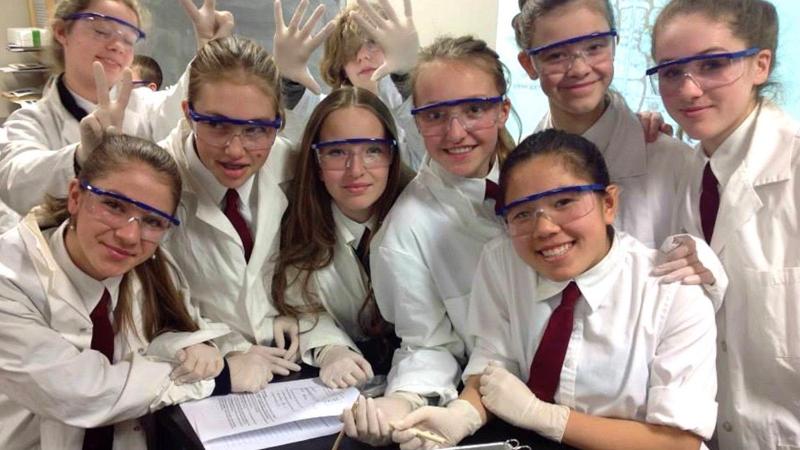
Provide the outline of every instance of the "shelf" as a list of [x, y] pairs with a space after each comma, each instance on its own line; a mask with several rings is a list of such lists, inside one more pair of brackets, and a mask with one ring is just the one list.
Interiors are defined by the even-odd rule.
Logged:
[[7, 66], [5, 67], [0, 67], [0, 73], [24, 74], [28, 74], [45, 73], [49, 71], [48, 67], [44, 67], [32, 69], [20, 69], [12, 67]]
[[46, 49], [46, 47], [26, 47], [16, 46], [9, 44], [7, 46], [7, 50], [11, 52], [17, 53], [28, 52], [40, 52]]

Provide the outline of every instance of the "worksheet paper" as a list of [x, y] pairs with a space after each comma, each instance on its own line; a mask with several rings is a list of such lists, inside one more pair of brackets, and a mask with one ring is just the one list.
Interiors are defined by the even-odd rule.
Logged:
[[343, 409], [351, 407], [358, 397], [358, 390], [354, 388], [332, 389], [325, 386], [317, 378], [269, 384], [264, 390], [251, 394], [232, 394], [181, 404], [184, 414], [207, 450], [237, 449], [245, 450], [266, 448], [337, 433], [342, 426], [338, 418]]

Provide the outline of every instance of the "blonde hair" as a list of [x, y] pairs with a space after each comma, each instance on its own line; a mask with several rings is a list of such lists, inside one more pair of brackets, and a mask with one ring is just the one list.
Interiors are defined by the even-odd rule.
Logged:
[[[94, 0], [60, 0], [56, 6], [54, 12], [53, 17], [50, 22], [50, 28], [53, 36], [55, 36], [57, 27], [63, 26], [68, 32], [71, 28], [73, 23], [63, 20], [70, 15], [82, 12], [88, 9]], [[56, 39], [52, 39], [52, 45], [49, 57], [52, 71], [59, 74], [65, 70], [65, 62], [64, 49]], [[141, 5], [139, 0], [112, 0], [123, 4], [132, 10], [135, 14], [139, 23], [139, 27], [143, 29], [148, 17], [147, 12]]]
[[[326, 39], [324, 45], [324, 53], [320, 63], [320, 72], [324, 81], [333, 88], [338, 88], [345, 85], [353, 85], [344, 72], [344, 66], [356, 57], [357, 53], [369, 36], [354, 19], [353, 15], [359, 8], [357, 4], [351, 4], [341, 11], [335, 19], [335, 29]], [[373, 8], [383, 17], [387, 17], [385, 11], [376, 4], [372, 4]]]
[[[133, 323], [133, 306], [131, 277], [135, 276], [141, 284], [143, 298], [141, 309], [145, 338], [150, 340], [162, 333], [170, 331], [196, 331], [198, 328], [186, 309], [183, 297], [175, 285], [171, 267], [158, 247], [153, 258], [149, 258], [124, 275], [121, 283], [118, 304], [114, 312], [116, 329], [126, 329], [136, 333], [137, 329]], [[99, 178], [116, 174], [120, 176], [134, 164], [142, 164], [156, 172], [160, 180], [169, 186], [173, 203], [177, 209], [181, 192], [181, 179], [177, 165], [170, 155], [151, 141], [127, 135], [112, 135], [104, 138], [101, 144], [90, 155], [78, 174], [79, 180], [90, 183]], [[58, 199], [48, 196], [39, 210], [37, 220], [42, 228], [55, 226], [66, 220], [71, 220], [66, 199]]]
[[[500, 59], [499, 55], [483, 41], [472, 36], [462, 36], [457, 38], [449, 37], [439, 37], [430, 45], [420, 50], [417, 66], [411, 71], [411, 83], [415, 106], [417, 97], [416, 90], [419, 75], [426, 64], [442, 60], [462, 63], [481, 69], [491, 76], [500, 96], [506, 96], [508, 91], [507, 68]], [[516, 145], [513, 138], [504, 126], [498, 132], [498, 141], [496, 149], [498, 159], [500, 164]], [[518, 119], [512, 107], [511, 115]], [[447, 80], [441, 80], [442, 83], [447, 83]]]
[[232, 36], [212, 40], [200, 49], [191, 64], [188, 91], [188, 99], [190, 103], [198, 98], [201, 88], [204, 84], [222, 81], [234, 82], [240, 84], [252, 84], [261, 89], [263, 93], [272, 99], [274, 109], [280, 117], [284, 117], [281, 99], [280, 80], [278, 70], [274, 60], [264, 48], [252, 40], [236, 36]]

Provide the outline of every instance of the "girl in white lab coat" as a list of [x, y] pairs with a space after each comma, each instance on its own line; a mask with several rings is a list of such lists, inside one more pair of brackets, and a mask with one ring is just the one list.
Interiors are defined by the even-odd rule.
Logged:
[[[700, 448], [702, 439], [712, 436], [716, 418], [715, 385], [715, 330], [713, 306], [700, 287], [666, 283], [652, 274], [658, 254], [630, 235], [612, 229], [618, 204], [619, 188], [611, 182], [600, 151], [585, 138], [554, 129], [528, 136], [507, 158], [501, 170], [500, 185], [507, 206], [502, 209], [509, 233], [485, 245], [478, 267], [469, 306], [468, 327], [475, 344], [464, 372], [465, 387], [458, 402], [471, 403], [485, 423], [488, 411], [505, 421], [576, 448], [607, 449]], [[403, 429], [412, 425], [436, 430], [454, 444], [469, 431], [448, 408], [426, 407], [413, 412], [396, 426], [395, 439], [411, 447], [415, 438]]]
[[718, 344], [719, 396], [718, 443], [720, 449], [767, 448], [800, 448], [800, 382], [800, 233], [798, 229], [800, 194], [800, 124], [763, 96], [775, 64], [779, 22], [774, 5], [764, 0], [672, 1], [659, 14], [653, 32], [653, 59], [657, 65], [648, 71], [669, 113], [689, 136], [700, 141], [684, 175], [676, 226], [708, 241], [730, 275], [731, 284], [717, 319], [720, 337]]
[[605, 157], [613, 181], [621, 188], [621, 204], [616, 227], [634, 236], [652, 248], [657, 248], [671, 232], [670, 220], [676, 196], [676, 187], [684, 161], [692, 151], [687, 145], [669, 136], [661, 135], [652, 143], [648, 143], [639, 120], [619, 93], [609, 88], [613, 79], [615, 49], [618, 38], [612, 9], [608, 0], [528, 0], [513, 22], [519, 48], [518, 60], [531, 79], [539, 80], [542, 91], [548, 96], [549, 110], [536, 129], [556, 128], [582, 135], [596, 144]]
[[[415, 64], [419, 43], [411, 15], [410, 0], [405, 1], [405, 17], [398, 17], [388, 1], [381, 0], [379, 5], [363, 0], [343, 8], [335, 18], [315, 34], [310, 35], [325, 8], [319, 5], [307, 22], [301, 26], [309, 0], [301, 0], [287, 27], [284, 22], [280, 0], [275, 0], [275, 31], [273, 53], [281, 73], [287, 114], [287, 124], [282, 134], [293, 142], [300, 142], [305, 125], [314, 109], [324, 96], [320, 95], [320, 86], [309, 72], [308, 61], [313, 51], [324, 43], [324, 50], [320, 64], [320, 72], [323, 79], [331, 88], [354, 86], [366, 89], [379, 96], [390, 109], [398, 126], [400, 156], [405, 164], [416, 171], [424, 156], [424, 146], [410, 113], [411, 104], [408, 74]], [[392, 28], [389, 33], [370, 24], [376, 20], [387, 22]]]
[[[285, 191], [292, 178], [292, 150], [286, 141], [276, 136], [282, 122], [278, 72], [273, 60], [263, 47], [248, 39], [233, 36], [210, 41], [200, 50], [190, 65], [188, 95], [183, 104], [185, 118], [162, 144], [177, 160], [183, 179], [183, 190], [177, 215], [184, 224], [165, 244], [184, 272], [193, 290], [192, 299], [205, 317], [228, 325], [233, 331], [219, 342], [224, 353], [236, 351], [235, 357], [248, 360], [254, 376], [260, 377], [260, 386], [270, 381], [274, 374], [286, 375], [301, 368], [291, 360], [296, 353], [297, 320], [290, 318], [278, 318], [278, 312], [271, 300], [271, 281], [279, 243], [280, 220], [288, 203]], [[284, 332], [292, 334], [288, 348], [284, 348]]]
[[[0, 414], [3, 418], [0, 439], [1, 448], [52, 448], [79, 449], [93, 443], [108, 448], [145, 448], [144, 432], [136, 419], [163, 406], [216, 394], [239, 390], [241, 368], [231, 361], [230, 370], [215, 347], [203, 343], [226, 333], [227, 326], [207, 324], [189, 303], [187, 282], [170, 257], [158, 247], [162, 238], [179, 224], [173, 215], [180, 196], [180, 176], [175, 162], [153, 143], [129, 136], [113, 136], [103, 140], [85, 163], [78, 177], [69, 182], [67, 199], [50, 198], [0, 239], [0, 338], [3, 343], [0, 358]], [[182, 358], [184, 364], [173, 371]]]
[[410, 172], [401, 162], [397, 149], [397, 132], [390, 110], [369, 90], [353, 87], [343, 87], [333, 91], [317, 106], [308, 123], [294, 170], [295, 178], [289, 207], [284, 215], [281, 231], [281, 248], [272, 288], [275, 303], [280, 312], [300, 317], [300, 352], [304, 362], [319, 367], [322, 381], [333, 388], [366, 383], [374, 374], [386, 374], [391, 366], [392, 355], [399, 342], [394, 334], [392, 326], [383, 319], [377, 307], [370, 283], [369, 260], [370, 237], [376, 233], [395, 200], [410, 179]]
[[[0, 151], [0, 178], [4, 180], [0, 189], [0, 198], [22, 216], [32, 207], [40, 203], [45, 193], [60, 197], [66, 196], [64, 179], [74, 178], [75, 148], [80, 138], [78, 125], [81, 119], [96, 108], [99, 101], [92, 67], [94, 62], [101, 62], [109, 83], [103, 89], [116, 85], [132, 62], [136, 43], [146, 38], [142, 26], [144, 12], [138, 0], [62, 0], [56, 6], [52, 22], [54, 75], [44, 90], [43, 98], [35, 104], [13, 112], [5, 123], [9, 141]], [[125, 133], [153, 140], [163, 139], [181, 118], [180, 103], [186, 88], [186, 75], [172, 88], [158, 93], [141, 90], [134, 91], [127, 102], [126, 115], [122, 128]], [[199, 47], [212, 37], [228, 35], [233, 28], [233, 17], [228, 13], [214, 11], [215, 0], [206, 0], [201, 8], [196, 8], [191, 0], [181, 0], [194, 24]], [[85, 155], [77, 154], [78, 164]]]

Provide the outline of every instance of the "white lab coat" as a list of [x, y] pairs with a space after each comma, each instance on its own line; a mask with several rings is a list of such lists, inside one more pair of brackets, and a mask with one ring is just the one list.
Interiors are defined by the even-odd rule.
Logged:
[[[702, 288], [678, 283], [663, 284], [659, 278], [651, 275], [658, 253], [626, 233], [616, 233], [611, 249], [601, 261], [574, 279], [582, 294], [575, 307], [573, 327], [555, 395], [556, 403], [587, 414], [631, 420], [669, 426], [692, 432], [707, 439], [711, 437], [716, 423], [716, 385], [714, 308]], [[476, 342], [463, 378], [481, 374], [490, 361], [496, 361], [525, 382], [530, 379], [530, 367], [552, 314], [561, 301], [561, 293], [568, 283], [549, 280], [538, 274], [517, 255], [510, 237], [502, 236], [485, 245], [476, 275], [469, 307], [468, 327]]]
[[[169, 379], [173, 365], [160, 359], [171, 359], [170, 355], [158, 355], [159, 361], [149, 357], [149, 343], [145, 340], [139, 308], [141, 287], [135, 278], [132, 284], [133, 318], [139, 333], [118, 333], [115, 337], [115, 361], [113, 365], [99, 352], [91, 350], [92, 322], [85, 303], [54, 258], [45, 235], [41, 232], [32, 212], [14, 229], [0, 237], [0, 331], [0, 418], [0, 448], [81, 449], [85, 429], [115, 423], [115, 448], [145, 449], [144, 434], [135, 419], [164, 406], [211, 395], [214, 385], [213, 380], [178, 386]], [[188, 303], [187, 285], [178, 271], [174, 269], [176, 283], [187, 301], [187, 308], [202, 329], [207, 325]], [[227, 328], [196, 332], [194, 340], [184, 341], [189, 346], [226, 333]], [[171, 347], [167, 342], [162, 348]]]
[[[79, 123], [61, 104], [54, 76], [45, 89], [42, 99], [31, 106], [25, 106], [13, 112], [5, 123], [9, 142], [0, 149], [0, 199], [20, 214], [26, 214], [29, 209], [41, 203], [44, 193], [59, 197], [66, 197], [67, 183], [62, 182], [75, 176], [73, 167], [74, 149], [80, 141]], [[125, 113], [122, 131], [126, 134], [157, 141], [166, 137], [182, 116], [181, 102], [185, 97], [188, 84], [188, 68], [177, 84], [168, 90], [155, 92], [148, 90], [136, 89], [132, 91]]]
[[[504, 226], [494, 213], [494, 201], [483, 199], [485, 180], [464, 179], [448, 173], [427, 156], [419, 172], [399, 197], [371, 244], [371, 267], [373, 287], [380, 310], [384, 318], [395, 325], [395, 332], [402, 340], [401, 348], [396, 350], [386, 392], [405, 391], [428, 396], [438, 395], [440, 404], [445, 404], [456, 397], [461, 364], [465, 363], [471, 344], [466, 338], [465, 322], [469, 295], [482, 248], [485, 243], [504, 232]], [[462, 189], [455, 184], [477, 183], [477, 189]], [[496, 161], [488, 177], [496, 181], [498, 170]]]
[[[719, 446], [723, 450], [778, 449], [799, 449], [800, 445], [800, 231], [798, 225], [800, 210], [800, 125], [773, 104], [763, 103], [720, 147], [711, 158], [712, 168], [723, 155], [723, 147], [742, 154], [726, 185], [720, 187], [721, 199], [711, 246], [723, 262], [731, 283], [717, 317], [720, 338], [718, 344], [719, 403], [720, 407], [717, 431]], [[675, 217], [676, 227], [702, 237], [699, 212], [702, 172], [708, 158], [698, 149], [684, 178], [681, 190], [684, 194]]]
[[182, 119], [178, 127], [161, 143], [175, 158], [181, 170], [183, 185], [181, 202], [176, 213], [181, 223], [164, 244], [178, 263], [192, 288], [192, 300], [206, 319], [227, 324], [233, 331], [218, 342], [224, 354], [232, 350], [245, 351], [253, 344], [273, 346], [273, 319], [279, 314], [271, 301], [271, 287], [274, 265], [279, 245], [280, 222], [288, 203], [284, 190], [291, 181], [294, 151], [285, 139], [278, 138], [272, 148], [266, 162], [256, 175], [253, 187], [258, 202], [253, 211], [254, 245], [249, 263], [245, 260], [242, 242], [230, 221], [190, 169], [187, 152], [194, 152], [193, 135], [186, 121]]
[[[620, 94], [611, 91], [609, 95], [610, 103], [598, 121], [582, 135], [595, 144], [604, 156], [612, 182], [620, 186], [620, 206], [615, 222], [615, 228], [632, 235], [651, 248], [658, 248], [667, 236], [673, 233], [670, 228], [672, 213], [676, 200], [678, 183], [687, 160], [693, 152], [691, 148], [677, 139], [660, 134], [655, 142], [649, 144], [645, 142], [643, 129], [637, 117], [629, 108]], [[553, 127], [552, 118], [548, 112], [537, 127], [537, 131]]]
[[[310, 279], [309, 290], [326, 310], [313, 317], [300, 317], [299, 322], [301, 331], [299, 343], [302, 360], [308, 364], [318, 366], [319, 362], [315, 360], [313, 350], [330, 345], [346, 346], [357, 353], [361, 353], [355, 342], [367, 339], [359, 326], [358, 313], [368, 293], [369, 280], [356, 256], [354, 248], [361, 236], [355, 237], [344, 223], [345, 218], [335, 205], [332, 205], [334, 221], [336, 228], [336, 240], [333, 250], [333, 258], [330, 264], [313, 272]], [[291, 297], [290, 301], [297, 304], [303, 303], [300, 291], [303, 280], [299, 279], [287, 291], [287, 296]], [[295, 276], [291, 273], [290, 280]]]
[[[0, 234], [14, 227], [20, 219], [19, 215], [9, 207], [0, 199]], [[0, 126], [0, 149], [7, 143], [6, 132], [4, 127]]]
[[[378, 84], [378, 95], [391, 111], [397, 127], [400, 153], [402, 161], [409, 167], [415, 171], [419, 168], [426, 154], [424, 142], [416, 127], [416, 123], [411, 113], [413, 105], [411, 96], [404, 101], [401, 95], [389, 76], [381, 78]], [[280, 134], [296, 145], [300, 144], [307, 123], [313, 111], [325, 96], [324, 94], [317, 95], [306, 89], [300, 101], [293, 109], [285, 111], [286, 123]]]

